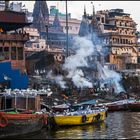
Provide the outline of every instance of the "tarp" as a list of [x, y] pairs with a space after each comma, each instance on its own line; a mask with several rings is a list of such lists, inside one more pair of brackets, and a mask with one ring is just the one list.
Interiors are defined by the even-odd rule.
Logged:
[[90, 100], [88, 101], [82, 102], [78, 104], [73, 105], [75, 106], [88, 105], [91, 105], [96, 104], [96, 100]]

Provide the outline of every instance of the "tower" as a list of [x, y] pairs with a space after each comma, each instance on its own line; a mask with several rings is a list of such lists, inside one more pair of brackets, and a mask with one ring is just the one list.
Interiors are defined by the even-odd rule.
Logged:
[[34, 5], [33, 16], [33, 27], [38, 29], [39, 32], [42, 38], [46, 39], [47, 34], [46, 31], [46, 25], [50, 24], [49, 23], [49, 12], [48, 7], [46, 1], [36, 0]]
[[53, 27], [58, 29], [63, 32], [63, 29], [60, 23], [59, 19], [58, 12], [56, 12], [55, 17], [53, 23], [52, 27], [53, 25]]
[[87, 17], [86, 10], [86, 9], [84, 5], [84, 13], [80, 26], [79, 32], [79, 36], [86, 36], [89, 32], [89, 22]]

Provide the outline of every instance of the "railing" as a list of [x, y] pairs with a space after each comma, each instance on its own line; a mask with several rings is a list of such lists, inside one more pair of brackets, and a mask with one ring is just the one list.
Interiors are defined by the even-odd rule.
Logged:
[[0, 41], [25, 41], [29, 40], [29, 34], [0, 34]]
[[133, 44], [122, 44], [114, 43], [109, 44], [112, 46], [125, 47], [125, 46], [127, 47], [130, 46], [128, 47], [133, 47]]

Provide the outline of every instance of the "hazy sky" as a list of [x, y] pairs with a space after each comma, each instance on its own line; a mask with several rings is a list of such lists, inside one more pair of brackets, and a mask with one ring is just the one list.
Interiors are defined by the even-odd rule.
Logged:
[[[124, 9], [124, 12], [127, 13], [131, 14], [131, 16], [138, 25], [137, 25], [139, 32], [140, 30], [140, 1], [92, 1], [95, 6], [95, 11], [102, 10], [118, 8]], [[81, 19], [81, 18], [83, 14], [84, 6], [85, 4], [87, 13], [92, 14], [92, 6], [91, 1], [68, 1], [68, 12], [72, 14], [72, 18], [76, 18]], [[49, 0], [51, 1], [47, 1], [48, 7], [51, 7], [49, 6], [54, 5], [58, 7], [60, 12], [65, 12], [65, 1], [57, 1]], [[33, 8], [35, 1], [22, 1], [25, 5], [28, 10], [31, 11], [33, 10]]]

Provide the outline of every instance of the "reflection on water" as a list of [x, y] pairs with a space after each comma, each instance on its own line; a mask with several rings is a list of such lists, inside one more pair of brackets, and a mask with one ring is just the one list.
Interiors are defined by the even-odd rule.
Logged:
[[49, 131], [45, 129], [42, 129], [41, 132], [28, 136], [27, 136], [23, 138], [40, 139], [110, 139], [115, 138], [113, 139], [127, 138], [131, 138], [135, 139], [140, 137], [140, 118], [140, 112], [116, 112], [112, 113], [109, 113], [105, 123], [103, 123], [96, 125], [75, 126], [71, 127], [65, 127], [54, 130]]
[[56, 130], [58, 131], [53, 131], [52, 135], [53, 134], [52, 136], [51, 134], [49, 138], [54, 138], [58, 139], [56, 138], [67, 139], [65, 138], [70, 139], [75, 139], [73, 138], [82, 139], [86, 139], [88, 135], [88, 138], [92, 138], [96, 136], [97, 134], [94, 133], [97, 131], [102, 131], [102, 133], [105, 129], [105, 123], [102, 123], [98, 125], [90, 125], [80, 126], [76, 126], [64, 128], [62, 129], [63, 128]]

